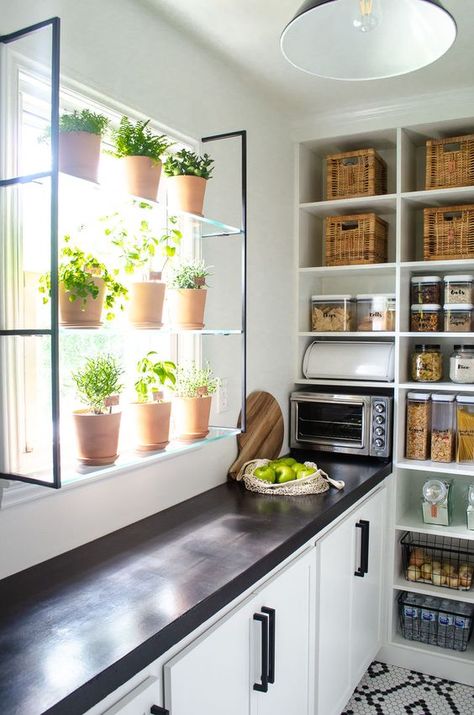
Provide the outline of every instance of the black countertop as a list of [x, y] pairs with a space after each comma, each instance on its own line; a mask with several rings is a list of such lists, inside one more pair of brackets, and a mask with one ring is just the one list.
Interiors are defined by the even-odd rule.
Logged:
[[292, 497], [259, 495], [245, 491], [240, 484], [225, 484], [93, 542], [0, 581], [0, 713], [31, 715], [81, 715], [232, 601], [361, 498], [391, 472], [391, 463], [324, 456], [317, 461], [333, 478], [343, 479], [347, 485], [341, 493], [332, 488], [323, 495]]

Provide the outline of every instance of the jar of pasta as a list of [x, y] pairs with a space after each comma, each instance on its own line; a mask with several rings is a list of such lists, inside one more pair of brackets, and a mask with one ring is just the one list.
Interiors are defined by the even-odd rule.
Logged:
[[461, 463], [470, 463], [474, 462], [474, 396], [464, 396], [458, 395], [456, 399], [456, 415], [457, 429], [456, 452], [456, 462]]
[[430, 393], [422, 393], [408, 392], [407, 397], [406, 426], [406, 458], [416, 460], [428, 460], [430, 456], [431, 409], [431, 397]]
[[442, 357], [440, 345], [431, 345], [423, 344], [421, 345], [415, 345], [411, 360], [411, 376], [412, 380], [420, 382], [436, 382], [442, 380]]
[[442, 331], [441, 308], [440, 304], [430, 304], [422, 305], [412, 304], [411, 309], [410, 330], [414, 332], [437, 332]]
[[432, 418], [431, 441], [431, 460], [437, 462], [443, 462], [448, 463], [454, 461], [455, 433], [455, 394], [432, 394]]

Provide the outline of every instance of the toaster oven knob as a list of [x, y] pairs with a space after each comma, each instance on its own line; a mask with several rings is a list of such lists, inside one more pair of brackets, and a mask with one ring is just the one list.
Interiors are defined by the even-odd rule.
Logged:
[[384, 436], [385, 432], [385, 431], [382, 427], [378, 427], [376, 428], [375, 428], [374, 432], [377, 437], [381, 437]]
[[375, 447], [381, 449], [385, 446], [385, 443], [383, 439], [379, 438], [375, 439]]
[[385, 417], [381, 415], [376, 415], [374, 421], [377, 425], [380, 425], [385, 423]]
[[375, 412], [380, 413], [384, 413], [385, 411], [385, 407], [384, 403], [375, 403], [374, 408]]

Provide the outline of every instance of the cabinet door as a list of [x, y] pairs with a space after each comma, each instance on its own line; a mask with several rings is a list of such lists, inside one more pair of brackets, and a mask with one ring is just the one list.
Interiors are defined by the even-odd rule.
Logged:
[[352, 680], [355, 685], [361, 678], [367, 667], [377, 654], [381, 644], [381, 606], [384, 529], [385, 501], [386, 491], [382, 490], [362, 505], [356, 514], [352, 524], [362, 524], [362, 527], [355, 527], [355, 548], [356, 570], [360, 565], [360, 559], [365, 560], [362, 551], [364, 547], [364, 528], [368, 541], [366, 545], [366, 573], [361, 577], [354, 576], [353, 583], [351, 637], [351, 650]]
[[155, 677], [148, 677], [125, 696], [118, 701], [115, 705], [103, 712], [103, 715], [149, 715], [153, 706], [159, 706], [161, 702], [160, 681]]
[[259, 715], [286, 715], [290, 713], [305, 715], [309, 714], [309, 671], [310, 649], [310, 627], [313, 622], [310, 612], [312, 598], [311, 579], [313, 564], [313, 548], [310, 552], [285, 569], [258, 593], [256, 597], [257, 610], [269, 616], [269, 683], [267, 692], [258, 693], [256, 710]]

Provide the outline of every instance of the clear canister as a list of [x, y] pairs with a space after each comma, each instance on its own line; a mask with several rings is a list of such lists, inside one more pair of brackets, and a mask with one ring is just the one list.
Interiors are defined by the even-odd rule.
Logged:
[[442, 282], [440, 276], [413, 276], [411, 279], [411, 304], [441, 304], [441, 288]]
[[473, 291], [474, 275], [457, 274], [455, 275], [448, 275], [444, 277], [444, 303], [449, 304], [472, 304], [474, 301], [474, 295]]
[[456, 461], [460, 463], [470, 463], [474, 462], [474, 396], [466, 396], [458, 395], [456, 399], [456, 418], [457, 428], [456, 451]]
[[341, 332], [354, 330], [355, 306], [355, 301], [351, 295], [313, 295], [311, 299], [311, 316], [312, 330], [316, 332]]
[[406, 458], [416, 460], [428, 460], [430, 456], [431, 407], [431, 397], [430, 393], [420, 393], [408, 392], [407, 397], [406, 424]]
[[442, 319], [441, 306], [438, 304], [427, 304], [423, 305], [413, 304], [411, 305], [410, 330], [414, 332], [438, 332], [442, 330]]
[[450, 357], [450, 361], [449, 376], [451, 381], [461, 384], [467, 384], [474, 383], [474, 344], [469, 344], [467, 345], [454, 345], [454, 351]]
[[473, 309], [474, 307], [471, 303], [467, 304], [444, 304], [444, 330], [448, 332], [471, 332], [473, 325]]
[[442, 355], [440, 345], [434, 345], [423, 344], [416, 345], [411, 358], [411, 374], [412, 380], [420, 382], [436, 382], [442, 380]]
[[431, 455], [431, 461], [448, 463], [454, 461], [455, 443], [455, 423], [456, 419], [455, 406], [455, 394], [432, 394], [431, 398], [432, 402]]
[[374, 295], [368, 294], [360, 294], [356, 296], [357, 304], [357, 331], [395, 331], [395, 294], [378, 294]]
[[430, 479], [424, 483], [423, 488], [422, 511], [423, 520], [425, 523], [449, 526], [451, 522], [452, 507], [451, 488], [451, 482], [439, 479]]

